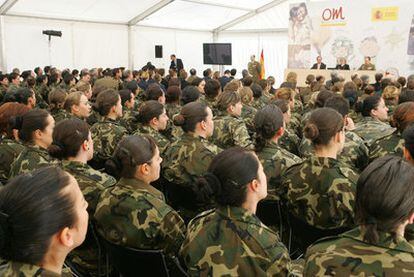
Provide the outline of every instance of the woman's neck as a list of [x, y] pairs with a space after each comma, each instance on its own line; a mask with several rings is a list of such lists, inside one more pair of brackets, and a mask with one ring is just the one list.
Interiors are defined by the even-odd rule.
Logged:
[[110, 113], [112, 114], [109, 114], [105, 117], [112, 120], [117, 120], [118, 116], [116, 114]]
[[317, 157], [325, 157], [330, 158], [337, 159], [337, 151], [335, 148], [331, 147], [315, 147], [315, 153]]
[[242, 204], [242, 208], [243, 208], [249, 211], [253, 214], [257, 213], [256, 212], [257, 206], [257, 202], [255, 201], [248, 200], [246, 201]]
[[64, 263], [64, 262], [66, 255], [62, 256], [64, 254], [59, 252], [58, 252], [55, 254], [46, 254], [44, 260], [40, 266], [40, 267], [44, 269], [58, 274], [61, 275], [62, 270]]
[[74, 157], [68, 157], [67, 160], [70, 161], [79, 162], [85, 164], [86, 164], [88, 160], [86, 156], [84, 155], [78, 155]]

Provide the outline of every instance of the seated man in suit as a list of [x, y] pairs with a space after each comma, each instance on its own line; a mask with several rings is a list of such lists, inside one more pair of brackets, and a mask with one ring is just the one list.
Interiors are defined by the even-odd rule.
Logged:
[[376, 70], [376, 69], [375, 65], [371, 63], [371, 57], [367, 56], [366, 56], [364, 60], [364, 64], [361, 65], [359, 69], [360, 70]]
[[317, 58], [317, 63], [316, 63], [310, 68], [313, 69], [326, 69], [326, 64], [322, 63], [322, 58], [323, 57], [319, 56]]
[[171, 63], [169, 68], [172, 69], [174, 69], [178, 74], [182, 68], [183, 70], [184, 68], [183, 63], [181, 59], [177, 59], [175, 54], [173, 54], [169, 57], [171, 58]]
[[337, 59], [337, 64], [335, 68], [335, 69], [342, 70], [350, 70], [350, 68], [348, 64], [346, 63], [346, 59], [343, 57], [341, 57]]

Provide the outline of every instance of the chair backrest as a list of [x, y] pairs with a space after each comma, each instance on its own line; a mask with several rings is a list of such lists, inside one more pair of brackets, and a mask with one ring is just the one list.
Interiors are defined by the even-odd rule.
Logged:
[[135, 249], [123, 246], [117, 245], [104, 239], [101, 239], [111, 263], [120, 274], [124, 277], [144, 275], [149, 274], [153, 276], [169, 276], [169, 272], [167, 268], [166, 260], [162, 250], [145, 250]]

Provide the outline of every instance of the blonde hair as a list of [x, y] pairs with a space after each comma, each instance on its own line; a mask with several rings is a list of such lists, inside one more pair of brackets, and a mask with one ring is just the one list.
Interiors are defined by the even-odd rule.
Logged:
[[399, 97], [400, 93], [400, 90], [395, 86], [387, 86], [383, 91], [382, 96], [384, 100], [395, 100]]
[[250, 87], [242, 87], [239, 92], [241, 99], [242, 103], [244, 104], [248, 104], [252, 101], [253, 97], [253, 92]]
[[275, 94], [276, 99], [284, 99], [290, 101], [292, 101], [295, 95], [295, 91], [293, 89], [285, 87], [277, 89], [277, 90]]
[[290, 72], [287, 74], [286, 81], [289, 82], [296, 83], [297, 81], [297, 74], [294, 72]]

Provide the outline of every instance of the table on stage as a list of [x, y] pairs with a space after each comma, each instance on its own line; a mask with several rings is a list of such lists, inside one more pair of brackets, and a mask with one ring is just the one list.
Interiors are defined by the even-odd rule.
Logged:
[[331, 73], [334, 72], [338, 73], [338, 76], [341, 76], [345, 78], [345, 82], [347, 81], [351, 81], [351, 76], [357, 73], [360, 78], [363, 74], [369, 76], [369, 82], [374, 84], [375, 80], [375, 75], [378, 71], [373, 71], [351, 70], [323, 70], [301, 69], [286, 69], [284, 75], [284, 80], [286, 80], [286, 77], [289, 72], [295, 72], [297, 75], [297, 86], [302, 87], [303, 87], [307, 86], [305, 82], [306, 82], [306, 78], [309, 74], [313, 74], [315, 77], [318, 76], [324, 76], [326, 80], [330, 80]]

